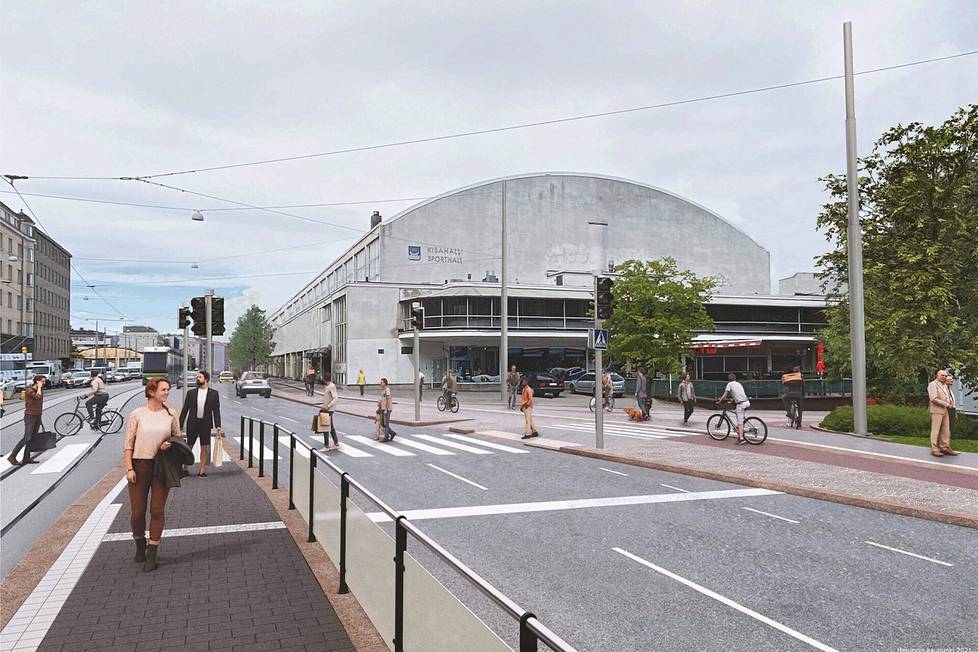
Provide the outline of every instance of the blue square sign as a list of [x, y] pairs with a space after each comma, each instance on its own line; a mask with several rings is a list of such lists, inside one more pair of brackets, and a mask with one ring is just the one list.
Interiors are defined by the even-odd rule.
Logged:
[[591, 349], [598, 350], [608, 350], [609, 334], [607, 329], [589, 329], [589, 344]]

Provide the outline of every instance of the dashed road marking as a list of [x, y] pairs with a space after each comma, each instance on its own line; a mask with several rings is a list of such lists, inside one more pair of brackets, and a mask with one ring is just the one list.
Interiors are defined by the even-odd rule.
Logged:
[[622, 472], [616, 471], [602, 467], [599, 467], [600, 470], [605, 471], [609, 473], [615, 474], [620, 476], [629, 477], [628, 474]]
[[870, 541], [864, 541], [866, 544], [898, 553], [917, 558], [952, 568], [953, 564], [928, 557], [907, 551], [891, 547]]
[[748, 507], [742, 507], [742, 509], [759, 514], [789, 522], [789, 523], [798, 524], [801, 522], [780, 516], [770, 513]]
[[448, 475], [464, 482], [477, 488], [488, 491], [488, 488], [480, 484], [474, 482], [454, 473], [430, 463], [427, 463], [427, 467], [428, 466]]
[[681, 492], [686, 493], [692, 493], [688, 490], [684, 489], [670, 485], [662, 483], [660, 483], [660, 487], [661, 486]]

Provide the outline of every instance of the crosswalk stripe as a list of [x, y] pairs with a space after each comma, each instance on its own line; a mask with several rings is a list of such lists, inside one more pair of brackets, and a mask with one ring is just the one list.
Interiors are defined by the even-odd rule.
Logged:
[[455, 442], [447, 441], [431, 435], [419, 434], [413, 436], [420, 438], [439, 444], [439, 445], [472, 453], [479, 455], [493, 455], [492, 451], [480, 449]]
[[[272, 461], [275, 457], [274, 453], [267, 447], [263, 447], [264, 461]], [[252, 457], [257, 461], [259, 452], [259, 447], [256, 437], [253, 441]], [[241, 440], [239, 437], [233, 437], [239, 444], [240, 447]], [[248, 453], [248, 448], [247, 443], [245, 443], [246, 457]]]
[[[650, 433], [673, 436], [685, 436], [686, 433], [679, 433], [661, 429], [657, 429], [654, 427], [632, 426], [604, 422], [603, 427], [607, 430], [613, 430], [628, 434], [645, 434]], [[569, 424], [563, 424], [559, 427], [589, 430], [593, 430], [594, 426], [592, 424], [574, 423]]]
[[448, 451], [415, 441], [407, 437], [402, 437], [396, 441], [400, 444], [428, 452], [436, 455], [443, 456], [455, 455], [456, 453]]
[[[309, 460], [310, 454], [307, 448], [297, 443], [296, 447], [295, 447], [297, 454]], [[280, 438], [280, 446], [284, 446], [286, 449], [290, 449], [290, 440], [287, 436], [286, 438]], [[286, 453], [286, 458], [288, 455]]]
[[[683, 433], [669, 433], [661, 431], [639, 430], [624, 429], [616, 427], [612, 427], [604, 426], [603, 431], [607, 434], [612, 434], [644, 438], [652, 438], [661, 439], [685, 436]], [[570, 425], [553, 425], [552, 427], [593, 434], [595, 431], [593, 427]]]
[[56, 454], [32, 471], [32, 475], [37, 474], [60, 473], [72, 463], [75, 459], [89, 448], [90, 444], [70, 444], [59, 450]]
[[398, 448], [389, 444], [382, 444], [378, 442], [359, 435], [351, 435], [348, 438], [370, 447], [380, 450], [388, 454], [396, 456], [414, 456], [415, 453]]
[[518, 454], [525, 454], [530, 452], [528, 451], [514, 448], [490, 442], [456, 434], [448, 434], [444, 435], [453, 439], [491, 448], [497, 450]]
[[359, 449], [351, 445], [344, 440], [340, 445], [339, 452], [349, 456], [359, 458], [368, 457], [372, 457], [374, 456], [370, 453]]

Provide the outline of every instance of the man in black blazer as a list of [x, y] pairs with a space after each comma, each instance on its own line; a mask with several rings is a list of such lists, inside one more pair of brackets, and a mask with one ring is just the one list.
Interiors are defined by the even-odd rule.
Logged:
[[209, 459], [210, 440], [212, 428], [221, 431], [221, 419], [219, 395], [217, 391], [209, 388], [209, 373], [205, 371], [199, 371], [196, 376], [197, 388], [190, 390], [187, 394], [187, 398], [182, 407], [179, 420], [181, 428], [188, 434], [188, 445], [192, 448], [195, 441], [200, 440], [200, 464], [199, 477], [206, 477], [206, 464]]

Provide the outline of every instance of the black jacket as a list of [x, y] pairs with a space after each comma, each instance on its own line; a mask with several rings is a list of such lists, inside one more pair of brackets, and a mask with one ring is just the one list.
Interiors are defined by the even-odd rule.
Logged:
[[189, 475], [182, 465], [192, 465], [195, 461], [195, 455], [184, 439], [180, 437], [171, 437], [167, 440], [172, 444], [168, 450], [159, 450], [154, 459], [154, 476], [160, 478], [167, 488], [180, 487], [181, 479]]
[[221, 427], [221, 417], [219, 395], [216, 390], [208, 388], [205, 400], [203, 419], [197, 420], [197, 401], [200, 388], [194, 388], [187, 393], [187, 398], [182, 407], [179, 420], [182, 429], [186, 423], [185, 432], [208, 432], [213, 428]]

